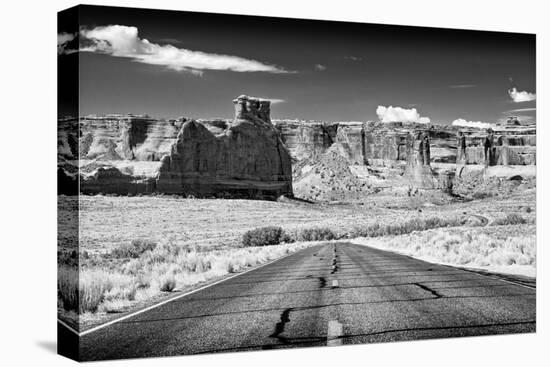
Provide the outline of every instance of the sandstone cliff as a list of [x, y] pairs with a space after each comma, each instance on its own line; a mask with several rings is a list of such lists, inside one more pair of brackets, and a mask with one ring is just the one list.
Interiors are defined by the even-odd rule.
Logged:
[[[353, 172], [358, 172], [362, 181], [357, 184], [360, 188], [365, 182], [369, 187], [387, 189], [401, 186], [427, 190], [441, 190], [448, 193], [463, 193], [468, 190], [453, 190], [453, 186], [462, 187], [461, 168], [467, 165], [469, 178], [473, 172], [482, 172], [488, 180], [498, 172], [514, 172], [513, 167], [536, 165], [536, 126], [500, 126], [494, 130], [490, 150], [485, 148], [488, 132], [482, 129], [457, 127], [446, 125], [430, 125], [409, 123], [353, 122], [298, 122], [290, 120], [277, 120], [275, 124], [293, 157], [295, 186], [302, 188], [301, 180], [305, 177], [303, 170], [310, 170], [320, 158], [319, 154], [335, 149], [345, 158]], [[418, 139], [420, 133], [427, 141], [427, 155], [419, 157], [423, 149]], [[489, 170], [478, 170], [477, 166], [481, 167], [504, 166], [513, 168], [505, 171]], [[458, 137], [458, 132], [462, 132], [462, 138]], [[523, 170], [530, 173], [535, 170]]]
[[281, 195], [292, 195], [292, 165], [290, 155], [270, 119], [270, 102], [244, 96], [235, 99], [235, 120], [204, 120], [156, 121], [146, 117], [84, 119], [81, 123], [80, 154], [80, 191], [84, 193], [142, 194], [153, 193], [163, 193], [214, 197], [274, 199]]
[[80, 191], [87, 193], [108, 192], [122, 194], [131, 194], [160, 192], [204, 196], [273, 198], [283, 194], [292, 196], [293, 188], [300, 197], [323, 200], [340, 200], [347, 189], [354, 198], [383, 190], [396, 190], [400, 193], [411, 193], [411, 189], [437, 190], [465, 196], [483, 187], [485, 181], [494, 189], [494, 183], [513, 178], [520, 167], [532, 167], [520, 170], [522, 179], [534, 181], [536, 158], [536, 127], [521, 125], [497, 126], [494, 131], [433, 124], [362, 122], [337, 122], [282, 120], [271, 121], [269, 101], [242, 96], [234, 100], [235, 114], [233, 119], [199, 120], [156, 120], [146, 116], [124, 115], [93, 116], [59, 121], [58, 144], [60, 192], [74, 193], [80, 174]]

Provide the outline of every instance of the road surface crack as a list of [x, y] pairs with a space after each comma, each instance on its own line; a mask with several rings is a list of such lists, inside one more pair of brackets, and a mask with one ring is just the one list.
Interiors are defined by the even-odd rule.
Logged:
[[441, 295], [436, 291], [430, 288], [429, 287], [419, 283], [412, 283], [415, 285], [419, 287], [424, 290], [429, 292], [437, 298], [442, 298], [443, 296]]
[[276, 325], [273, 334], [270, 335], [270, 337], [276, 338], [283, 343], [287, 344], [287, 339], [279, 335], [284, 332], [285, 327], [286, 323], [290, 322], [289, 314], [294, 309], [290, 308], [287, 308], [281, 313], [280, 320]]

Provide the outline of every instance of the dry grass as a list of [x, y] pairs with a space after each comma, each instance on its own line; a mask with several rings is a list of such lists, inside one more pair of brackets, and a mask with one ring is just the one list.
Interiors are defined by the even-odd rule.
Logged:
[[[157, 297], [164, 291], [176, 291], [266, 262], [309, 245], [302, 242], [262, 247], [242, 247], [242, 237], [245, 232], [262, 225], [281, 227], [285, 233], [282, 241], [312, 239], [351, 238], [358, 235], [383, 237], [371, 238], [367, 242], [404, 250], [440, 258], [451, 263], [464, 264], [507, 264], [513, 262], [534, 266], [535, 256], [531, 245], [534, 240], [533, 225], [502, 225], [483, 228], [448, 228], [408, 233], [429, 228], [465, 224], [456, 222], [472, 214], [483, 215], [492, 222], [505, 217], [511, 224], [510, 214], [519, 213], [529, 223], [535, 223], [535, 191], [531, 190], [511, 197], [434, 205], [416, 198], [369, 196], [369, 201], [362, 204], [320, 205], [245, 200], [187, 199], [172, 197], [124, 197], [84, 196], [80, 198], [80, 244], [78, 257], [81, 266], [80, 281], [76, 280], [75, 271], [62, 266], [58, 282], [60, 304], [66, 309], [92, 314], [122, 311]], [[72, 254], [74, 247], [74, 221], [66, 220], [60, 231], [59, 251]], [[60, 201], [66, 201], [60, 208], [60, 218], [73, 218], [77, 205], [74, 198], [60, 196]], [[497, 233], [506, 233], [510, 238], [501, 237]], [[136, 238], [143, 241], [131, 244]]]
[[534, 268], [536, 264], [536, 232], [534, 224], [521, 226], [513, 225], [497, 227], [438, 229], [412, 233], [406, 235], [359, 239], [353, 240], [353, 242], [383, 249], [394, 250], [412, 256], [432, 261], [465, 266], [476, 266], [480, 267], [521, 265]]
[[434, 217], [447, 218], [460, 216], [464, 213], [481, 214], [491, 220], [506, 214], [521, 211], [524, 218], [530, 223], [535, 219], [535, 211], [525, 212], [524, 207], [535, 208], [535, 191], [532, 191], [505, 198], [490, 198], [478, 201], [440, 205], [429, 205], [417, 198], [409, 199], [393, 195], [369, 197], [368, 201], [360, 205], [334, 205], [323, 204], [315, 205], [247, 200], [189, 199], [163, 196], [153, 197], [128, 197], [84, 196], [80, 197], [80, 249], [96, 252], [105, 252], [136, 239], [146, 239], [157, 242], [165, 235], [182, 245], [191, 246], [239, 246], [244, 232], [263, 225], [278, 226], [288, 232], [310, 227], [329, 228], [339, 237], [357, 228], [377, 223], [385, 225], [405, 222], [409, 220]]
[[501, 217], [497, 218], [490, 224], [493, 225], [511, 225], [526, 224], [527, 220], [520, 215], [516, 213], [511, 213]]
[[143, 252], [139, 257], [129, 259], [122, 264], [110, 262], [111, 256], [109, 252], [102, 256], [106, 259], [102, 267], [83, 267], [78, 275], [74, 269], [62, 268], [58, 277], [59, 293], [63, 309], [77, 311], [79, 314], [101, 312], [107, 313], [124, 311], [139, 301], [145, 301], [156, 296], [161, 292], [172, 292], [231, 273], [237, 272], [266, 262], [306, 247], [311, 244], [300, 243], [258, 247], [223, 249], [215, 249], [203, 251], [182, 246], [169, 239], [165, 239], [153, 249]]
[[464, 217], [452, 217], [448, 218], [434, 217], [428, 218], [416, 218], [400, 223], [381, 225], [377, 223], [363, 227], [358, 227], [351, 231], [347, 238], [368, 237], [372, 237], [391, 236], [407, 234], [417, 231], [422, 231], [430, 229], [446, 227], [453, 227], [465, 225], [468, 218]]

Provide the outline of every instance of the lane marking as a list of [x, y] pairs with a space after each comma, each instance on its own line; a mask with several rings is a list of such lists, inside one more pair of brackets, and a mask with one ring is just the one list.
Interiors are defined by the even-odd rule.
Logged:
[[335, 288], [339, 287], [338, 280], [333, 280], [332, 283], [332, 287]]
[[140, 310], [131, 313], [121, 317], [81, 332], [77, 331], [58, 318], [58, 322], [74, 333], [81, 337], [130, 318], [132, 317], [151, 310], [171, 302], [208, 288], [234, 278], [259, 269], [296, 254], [316, 246], [311, 246], [286, 255], [263, 264], [228, 277], [188, 292], [163, 301]]
[[343, 325], [337, 320], [331, 320], [328, 322], [327, 341], [327, 346], [338, 346], [342, 345], [342, 340], [340, 337], [343, 333]]

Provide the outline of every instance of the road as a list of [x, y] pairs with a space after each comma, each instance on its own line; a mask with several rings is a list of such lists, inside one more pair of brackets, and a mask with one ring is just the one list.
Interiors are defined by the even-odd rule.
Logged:
[[535, 289], [459, 269], [429, 263], [398, 254], [349, 243], [340, 243], [314, 246], [265, 266], [80, 337], [80, 360], [96, 360], [282, 348], [381, 342], [448, 337], [510, 333], [534, 332], [536, 327]]

